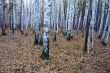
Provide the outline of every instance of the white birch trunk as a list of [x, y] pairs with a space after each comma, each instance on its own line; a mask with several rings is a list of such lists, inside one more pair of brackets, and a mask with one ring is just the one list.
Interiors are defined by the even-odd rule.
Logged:
[[25, 17], [24, 19], [24, 1], [22, 0], [21, 1], [22, 5], [21, 3], [22, 6], [21, 9], [22, 7], [21, 12], [21, 31], [23, 34], [24, 28], [25, 24], [24, 26], [25, 23], [24, 22]]
[[106, 0], [102, 0], [102, 10], [101, 21], [98, 33], [98, 37], [100, 38], [101, 36], [102, 28], [104, 20], [104, 12], [105, 4]]
[[13, 2], [13, 33], [14, 35], [14, 31], [16, 28], [16, 0], [11, 1]]
[[5, 32], [5, 11], [4, 7], [5, 3], [5, 0], [0, 0], [0, 24], [2, 28], [2, 35], [3, 35], [7, 34]]
[[45, 0], [44, 3], [44, 12], [45, 10], [44, 15], [44, 27], [43, 40], [43, 49], [41, 57], [43, 57], [45, 59], [49, 59], [49, 31], [50, 27], [51, 15], [50, 17], [51, 13], [51, 1], [49, 0]]
[[68, 0], [70, 1], [69, 4], [70, 2], [69, 9], [69, 14], [68, 25], [67, 36], [67, 40], [70, 40], [72, 33], [73, 27], [72, 29], [73, 25], [73, 19], [75, 11], [74, 9], [75, 9], [74, 5], [75, 1], [73, 0]]
[[93, 46], [94, 38], [94, 28], [96, 21], [96, 12], [97, 6], [96, 8], [97, 4], [97, 0], [93, 0], [92, 3], [92, 18], [90, 23], [91, 31], [91, 46], [90, 50], [93, 50]]
[[35, 15], [34, 28], [35, 38], [35, 42], [33, 42], [37, 45], [38, 45], [38, 41], [39, 37], [38, 39], [39, 35], [39, 29], [40, 19], [40, 15], [39, 4], [39, 0], [35, 0]]
[[103, 32], [102, 40], [101, 40], [104, 46], [106, 46], [107, 42], [108, 44], [108, 40], [110, 33], [110, 0], [108, 0], [108, 5], [109, 5], [107, 17], [106, 22], [104, 29], [104, 34]]
[[86, 0], [86, 4], [85, 11], [84, 20], [83, 24], [84, 26], [84, 31], [86, 29], [85, 26], [86, 27], [88, 14], [89, 8], [89, 0]]

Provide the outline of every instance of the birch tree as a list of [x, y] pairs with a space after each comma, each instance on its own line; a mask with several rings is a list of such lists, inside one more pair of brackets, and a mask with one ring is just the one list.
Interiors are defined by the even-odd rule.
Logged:
[[[83, 26], [85, 26], [83, 27], [84, 30], [85, 31], [86, 28], [86, 25], [87, 25], [88, 10], [89, 11], [89, 0], [85, 0], [86, 3], [86, 5], [85, 5], [84, 22], [83, 22]], [[84, 33], [85, 33], [85, 32]]]
[[70, 8], [69, 4], [70, 6], [69, 2], [71, 1], [67, 1], [67, 5], [66, 14], [66, 18], [65, 22], [64, 33], [65, 34], [67, 35], [68, 25], [69, 13], [69, 6]]
[[92, 0], [92, 16], [90, 24], [91, 37], [90, 39], [91, 41], [90, 40], [91, 44], [91, 48], [90, 51], [93, 50], [93, 46], [94, 38], [94, 28], [96, 21], [96, 16], [95, 18], [96, 14], [96, 12], [97, 8], [96, 10], [97, 6], [96, 8], [97, 4], [97, 0]]
[[26, 37], [27, 35], [27, 30], [29, 23], [29, 0], [28, 0], [24, 2], [24, 23], [25, 27], [24, 25], [24, 31]]
[[104, 34], [103, 32], [102, 39], [101, 40], [103, 45], [106, 46], [108, 42], [108, 40], [110, 33], [110, 0], [108, 0], [108, 4], [109, 6], [108, 10], [107, 17], [104, 29]]
[[67, 35], [67, 40], [70, 40], [72, 35], [73, 27], [73, 19], [75, 11], [74, 8], [75, 10], [74, 3], [75, 5], [75, 0], [69, 0], [70, 5], [69, 6], [69, 17], [68, 22]]
[[54, 33], [54, 41], [56, 46], [57, 44], [57, 36], [59, 32], [60, 24], [60, 14], [61, 4], [60, 0], [59, 2], [57, 1], [53, 1], [52, 4], [52, 8], [53, 20]]
[[24, 20], [24, 2], [25, 1], [21, 0], [21, 9], [22, 7], [21, 12], [21, 33], [24, 34], [24, 25], [25, 27]]
[[[94, 34], [93, 36], [94, 32], [94, 28], [96, 21], [96, 16], [95, 18], [96, 14], [96, 10], [98, 10], [96, 8], [97, 4], [97, 0], [91, 0], [90, 3], [90, 8], [89, 12], [90, 10], [89, 14], [91, 15], [90, 19], [91, 18], [89, 21], [89, 25], [87, 22], [86, 38], [85, 39], [85, 50], [88, 54], [89, 53], [93, 50], [93, 40], [94, 36], [93, 38]], [[92, 9], [92, 13], [91, 11]], [[90, 14], [90, 12], [91, 12], [91, 13]]]
[[95, 27], [95, 31], [97, 32], [99, 28], [100, 21], [101, 17], [101, 2], [103, 1], [99, 0], [98, 0], [97, 4], [97, 8], [96, 17], [96, 23], [94, 27]]
[[5, 28], [5, 0], [0, 0], [0, 22], [2, 29], [2, 35], [6, 35]]
[[79, 8], [78, 3], [79, 5], [79, 0], [76, 0], [75, 5], [75, 16], [74, 27], [77, 28], [78, 21], [79, 13]]
[[[34, 14], [35, 8], [34, 10], [35, 6], [34, 0], [32, 1], [30, 1], [30, 19], [31, 29], [35, 29], [34, 28], [34, 21], [33, 23], [34, 19]], [[35, 30], [33, 30], [33, 31], [34, 31]]]
[[40, 15], [39, 4], [39, 0], [36, 0], [34, 1], [35, 5], [35, 14], [34, 27], [35, 39], [34, 44], [37, 45], [38, 45], [39, 33], [39, 29], [40, 19]]
[[64, 3], [65, 4], [64, 2], [66, 1], [62, 0], [61, 1], [61, 19], [60, 23], [62, 28], [64, 27], [65, 17], [64, 5], [65, 7]]
[[[55, 7], [56, 6], [56, 2], [54, 0], [52, 0], [52, 7], [51, 8], [52, 8], [52, 18], [51, 19], [52, 19], [52, 24], [54, 28], [54, 41], [56, 43], [57, 40], [57, 33], [58, 31], [57, 31], [57, 25], [58, 25], [58, 22], [59, 20], [58, 20], [59, 15], [57, 15], [58, 12], [56, 11], [57, 10], [57, 8]], [[58, 6], [59, 7], [59, 5]], [[59, 9], [59, 8], [58, 9]], [[59, 11], [59, 10], [58, 10]]]
[[45, 10], [44, 15], [44, 26], [43, 39], [43, 48], [41, 57], [44, 59], [49, 59], [49, 33], [50, 23], [51, 19], [50, 21], [51, 15], [50, 17], [51, 11], [51, 0], [45, 0], [44, 3], [44, 12]]
[[13, 13], [13, 18], [12, 23], [13, 21], [12, 25], [13, 33], [12, 31], [13, 35], [16, 28], [16, 0], [12, 0], [13, 6], [13, 10], [12, 15]]
[[9, 25], [9, 4], [8, 0], [6, 0], [5, 3], [5, 24], [7, 28]]
[[84, 49], [85, 52], [89, 53], [90, 49], [89, 51], [90, 47], [90, 25], [91, 15], [90, 11], [91, 13], [91, 2], [90, 0], [88, 4], [89, 4], [88, 8], [89, 6], [89, 9], [87, 17], [86, 30], [85, 42]]
[[[84, 22], [84, 16], [86, 3], [86, 0], [82, 0], [82, 6], [80, 7], [81, 9], [79, 21], [78, 26], [78, 30], [80, 28], [82, 30], [84, 29], [83, 20]], [[82, 32], [83, 32], [84, 31], [82, 31]]]
[[98, 34], [98, 38], [101, 38], [102, 36], [102, 28], [104, 24], [103, 25], [104, 21], [104, 12], [105, 4], [107, 0], [102, 0], [102, 9], [101, 20], [99, 29]]

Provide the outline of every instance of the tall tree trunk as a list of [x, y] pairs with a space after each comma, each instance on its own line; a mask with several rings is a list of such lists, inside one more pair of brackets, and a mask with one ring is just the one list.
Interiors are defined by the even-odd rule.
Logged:
[[[89, 45], [90, 41], [89, 43], [90, 38], [89, 33], [90, 35], [90, 24], [89, 20], [90, 22], [90, 18], [87, 19], [86, 31], [85, 42], [84, 48], [84, 52], [88, 52], [89, 54]], [[88, 18], [89, 17], [90, 17], [90, 11], [88, 14]]]
[[56, 2], [53, 0], [52, 1], [52, 12], [53, 20], [54, 32], [54, 41], [56, 46], [57, 38], [57, 25], [59, 24], [57, 24], [59, 20], [58, 19], [59, 16], [56, 14], [59, 12], [56, 12], [57, 8], [56, 6], [55, 8]]
[[35, 0], [35, 16], [34, 29], [35, 37], [34, 44], [37, 45], [38, 45], [39, 39], [39, 27], [40, 21], [40, 17], [39, 4], [39, 0]]
[[29, 8], [28, 1], [30, 0], [28, 0], [23, 3], [25, 3], [24, 6], [24, 33], [26, 37], [27, 35], [27, 30], [29, 23]]
[[16, 0], [14, 0], [12, 1], [13, 5], [13, 13], [12, 11], [13, 15], [13, 19], [12, 22], [13, 20], [12, 27], [13, 33], [12, 31], [13, 35], [16, 28]]
[[86, 30], [85, 43], [84, 47], [84, 51], [88, 53], [90, 52], [90, 27], [91, 15], [91, 10], [92, 12], [91, 7], [92, 9], [91, 4], [92, 3], [91, 0], [90, 0], [88, 4], [89, 4], [89, 8], [88, 6], [89, 10], [88, 12], [87, 19]]
[[44, 10], [45, 8], [44, 17], [44, 26], [43, 39], [43, 49], [41, 57], [44, 59], [49, 59], [49, 33], [50, 23], [51, 19], [49, 18], [51, 18], [50, 13], [51, 15], [51, 0], [45, 0], [44, 3]]
[[64, 31], [67, 36], [68, 28], [68, 23], [69, 15], [69, 11], [70, 3], [69, 2], [71, 1], [67, 1], [67, 5], [66, 18], [65, 24]]
[[22, 5], [21, 3], [22, 8], [21, 6], [22, 9], [21, 10], [21, 34], [24, 34], [23, 30], [24, 32], [24, 2], [25, 1], [21, 0]]
[[85, 33], [87, 21], [87, 19], [89, 8], [89, 0], [86, 0], [85, 12], [84, 15], [85, 13], [84, 18], [83, 27], [84, 31], [83, 36]]
[[[54, 13], [53, 13], [53, 16], [54, 16], [54, 41], [56, 46], [56, 42], [57, 42], [58, 26], [59, 26], [59, 9], [60, 9], [60, 6], [59, 3], [58, 4], [56, 4], [55, 0], [54, 2], [52, 2], [53, 3], [52, 5], [54, 10], [52, 10]], [[57, 5], [57, 6], [56, 5]], [[56, 6], [56, 7], [55, 6]]]
[[72, 36], [73, 26], [73, 20], [75, 12], [75, 6], [74, 8], [75, 0], [68, 0], [70, 1], [69, 4], [70, 2], [69, 9], [69, 14], [68, 25], [67, 36], [67, 40], [70, 40]]
[[107, 45], [110, 32], [110, 0], [108, 0], [108, 5], [109, 5], [107, 17], [104, 29], [104, 32], [102, 36], [102, 40], [101, 40], [103, 45], [106, 46]]
[[98, 0], [97, 7], [96, 17], [95, 30], [97, 33], [98, 29], [98, 23], [99, 17], [100, 11], [99, 13], [100, 9], [101, 0]]
[[96, 17], [96, 12], [97, 0], [92, 0], [92, 18], [90, 23], [91, 27], [91, 49], [89, 50], [93, 50], [93, 46], [94, 38], [94, 27], [96, 22], [96, 18], [95, 15]]
[[0, 0], [0, 22], [2, 29], [2, 35], [6, 35], [5, 30], [5, 24], [6, 26], [5, 21], [5, 0]]
[[98, 33], [98, 38], [101, 38], [102, 36], [102, 30], [104, 23], [103, 25], [104, 21], [104, 11], [106, 0], [101, 0], [103, 1], [102, 4], [102, 12], [100, 25]]

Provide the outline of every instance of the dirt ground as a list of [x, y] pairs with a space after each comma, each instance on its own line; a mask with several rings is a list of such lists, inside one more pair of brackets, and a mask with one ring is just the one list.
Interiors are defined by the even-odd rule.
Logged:
[[[74, 36], [72, 40], [71, 38], [71, 41], [67, 41], [65, 37], [60, 33], [58, 35], [58, 43], [57, 47], [53, 41], [53, 32], [50, 32], [50, 60], [42, 60], [40, 57], [42, 50], [42, 46], [34, 46], [33, 44], [34, 38], [33, 40], [34, 36], [31, 30], [29, 28], [28, 32], [28, 36], [26, 37], [23, 35], [21, 35], [20, 31], [16, 31], [14, 35], [13, 36], [10, 29], [7, 29], [7, 31], [5, 31], [9, 34], [5, 36], [1, 36], [1, 34], [0, 35], [0, 73], [110, 73], [110, 38], [108, 45], [105, 47], [101, 44], [99, 39], [97, 39], [97, 36], [95, 36], [94, 41], [94, 52], [91, 54], [85, 54], [83, 53], [84, 43], [84, 39], [81, 34], [77, 35], [76, 36], [76, 32], [74, 32]], [[1, 29], [0, 32], [1, 33]]]

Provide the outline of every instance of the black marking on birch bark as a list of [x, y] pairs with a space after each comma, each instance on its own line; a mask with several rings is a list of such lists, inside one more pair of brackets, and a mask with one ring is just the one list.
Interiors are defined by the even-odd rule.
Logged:
[[37, 35], [35, 34], [34, 44], [37, 45], [39, 44], [39, 35]]
[[40, 40], [39, 45], [43, 45], [43, 35], [42, 33]]

